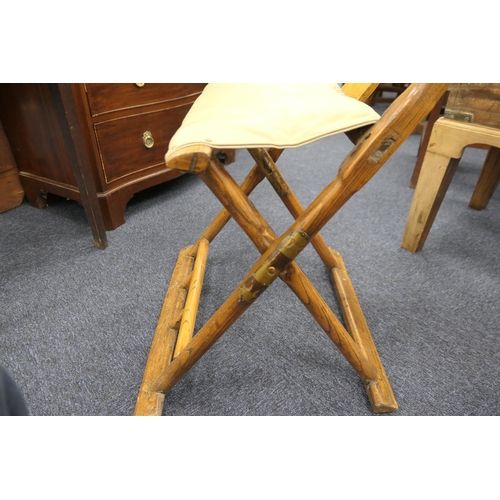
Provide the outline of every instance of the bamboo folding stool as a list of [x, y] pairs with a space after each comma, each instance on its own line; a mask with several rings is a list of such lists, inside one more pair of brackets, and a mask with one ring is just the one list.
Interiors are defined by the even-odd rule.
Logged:
[[[135, 415], [161, 415], [166, 394], [278, 277], [291, 288], [363, 381], [373, 412], [395, 412], [398, 406], [340, 253], [327, 246], [319, 232], [352, 195], [367, 183], [427, 115], [446, 89], [446, 84], [412, 84], [380, 117], [366, 102], [378, 84], [345, 84], [342, 88], [333, 84], [209, 84], [194, 104], [170, 144], [165, 160], [168, 167], [199, 175], [224, 208], [196, 242], [180, 251], [153, 339], [135, 409]], [[206, 323], [195, 334], [194, 329], [210, 243], [232, 217], [262, 254], [241, 283]], [[336, 133], [346, 133], [354, 144], [353, 150], [342, 163], [335, 177], [307, 208], [303, 207], [275, 164], [284, 149], [303, 145]], [[345, 322], [340, 321], [296, 262], [296, 257], [311, 242], [329, 272]], [[281, 235], [276, 234], [248, 197], [252, 191], [263, 179], [267, 179], [296, 221]], [[256, 163], [240, 187], [215, 156], [214, 149], [248, 149]]]

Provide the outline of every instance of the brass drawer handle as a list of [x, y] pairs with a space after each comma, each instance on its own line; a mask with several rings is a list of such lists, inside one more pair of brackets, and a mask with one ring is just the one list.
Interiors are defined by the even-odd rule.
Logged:
[[150, 131], [145, 131], [143, 134], [142, 138], [144, 146], [149, 149], [153, 147], [154, 143], [154, 140], [152, 135]]
[[146, 84], [144, 83], [135, 83], [136, 86], [140, 88], [144, 86]]

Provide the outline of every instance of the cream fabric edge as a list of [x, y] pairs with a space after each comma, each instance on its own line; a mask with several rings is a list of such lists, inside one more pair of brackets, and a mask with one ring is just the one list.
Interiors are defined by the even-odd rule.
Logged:
[[[326, 137], [376, 123], [380, 117], [371, 107], [366, 104], [344, 95], [336, 84], [209, 84], [195, 102], [179, 128], [170, 141], [169, 149], [165, 156], [166, 163], [180, 149], [195, 145], [203, 145], [216, 149], [266, 148], [271, 147], [283, 149], [301, 147]], [[211, 135], [208, 131], [216, 132], [212, 135], [227, 136], [215, 141], [204, 137]], [[291, 141], [289, 135], [294, 136]]]

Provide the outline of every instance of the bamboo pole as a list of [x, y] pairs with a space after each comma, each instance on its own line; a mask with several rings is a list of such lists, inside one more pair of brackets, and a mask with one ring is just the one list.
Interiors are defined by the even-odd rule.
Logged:
[[[266, 150], [262, 148], [248, 150], [281, 199], [288, 210], [295, 219], [304, 211], [304, 208], [291, 188], [282, 175], [275, 162]], [[326, 266], [330, 271], [336, 264], [336, 260], [322, 236], [318, 233], [311, 239], [311, 243]]]
[[[223, 208], [213, 221], [202, 234], [193, 246], [193, 255], [195, 255], [200, 241], [205, 238], [211, 243], [231, 218], [231, 216], [227, 210]], [[246, 177], [241, 186], [242, 191], [248, 196], [263, 179], [264, 175], [256, 164]], [[269, 153], [270, 157], [275, 161], [279, 158], [283, 151], [282, 149], [270, 148]]]
[[176, 357], [192, 337], [193, 335], [203, 282], [208, 255], [209, 243], [207, 239], [202, 239], [199, 245], [197, 254], [192, 273], [186, 300], [175, 347], [173, 356]]
[[183, 305], [187, 290], [179, 286], [185, 281], [186, 276], [190, 274], [193, 264], [193, 259], [189, 257], [190, 247], [185, 247], [179, 254], [165, 298], [152, 342], [136, 404], [134, 415], [161, 415], [164, 401], [164, 394], [151, 390], [151, 384], [164, 370], [171, 360], [178, 332], [171, 327], [179, 308]]
[[376, 384], [367, 383], [367, 393], [373, 408], [378, 407], [380, 411], [395, 411], [398, 407], [394, 394], [371, 334], [363, 312], [351, 281], [341, 255], [337, 251], [331, 250], [335, 255], [338, 264], [331, 270], [331, 276], [338, 302], [340, 305], [347, 328], [355, 342], [360, 348], [362, 352], [379, 373], [380, 378], [380, 382]]
[[[360, 348], [361, 352], [375, 368], [380, 376], [376, 392], [373, 384], [368, 383], [367, 391], [372, 405], [379, 412], [397, 410], [398, 405], [374, 343], [361, 307], [341, 255], [336, 251], [328, 247], [322, 236], [318, 233], [311, 239], [311, 243], [331, 273], [331, 277], [347, 328], [355, 343]], [[280, 173], [278, 168], [264, 149], [254, 149], [250, 152], [294, 218], [297, 219], [304, 210], [300, 202], [291, 188]], [[337, 346], [340, 339], [332, 337], [327, 325], [331, 324], [333, 318], [329, 317], [327, 324], [322, 324], [321, 313], [335, 317], [329, 308], [327, 313], [324, 305], [319, 306], [323, 301], [322, 296], [312, 298], [312, 290], [300, 298], [307, 308], [312, 303], [318, 303], [317, 310], [309, 310], [312, 314]]]
[[342, 87], [342, 92], [346, 95], [353, 98], [363, 102], [367, 102], [380, 84], [378, 83], [345, 83]]

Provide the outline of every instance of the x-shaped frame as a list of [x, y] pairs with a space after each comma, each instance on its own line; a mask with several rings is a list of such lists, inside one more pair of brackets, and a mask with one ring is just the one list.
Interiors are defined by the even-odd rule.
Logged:
[[[412, 84], [408, 90], [388, 109], [377, 123], [368, 129], [348, 134], [357, 144], [341, 165], [335, 178], [305, 210], [275, 164], [282, 151], [278, 149], [248, 148], [256, 164], [240, 187], [233, 179], [207, 146], [190, 146], [183, 149], [168, 166], [182, 170], [197, 173], [222, 204], [224, 208], [195, 244], [180, 251], [150, 351], [134, 415], [161, 415], [166, 394], [201, 357], [278, 277], [291, 288], [362, 379], [373, 411], [377, 413], [397, 411], [398, 406], [341, 256], [327, 246], [319, 231], [356, 191], [365, 185], [430, 111], [443, 92], [447, 84]], [[199, 331], [193, 336], [209, 245], [232, 216], [262, 255], [241, 283]], [[294, 259], [310, 242], [329, 270], [346, 326], [340, 322]], [[296, 220], [281, 236], [277, 235], [247, 197], [265, 177], [269, 181]]]

